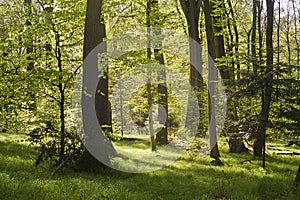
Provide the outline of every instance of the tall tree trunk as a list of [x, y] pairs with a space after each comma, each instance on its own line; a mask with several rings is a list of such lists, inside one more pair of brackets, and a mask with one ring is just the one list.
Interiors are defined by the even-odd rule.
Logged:
[[[214, 58], [220, 58], [225, 57], [225, 49], [223, 31], [223, 18], [225, 15], [225, 5], [223, 0], [213, 0], [215, 1], [211, 1], [212, 7], [212, 14], [214, 37], [215, 49], [216, 57]], [[228, 67], [223, 64], [222, 65], [218, 65], [222, 79], [226, 82], [231, 79], [232, 75], [231, 71]], [[217, 60], [214, 61], [218, 64]]]
[[262, 109], [260, 115], [260, 122], [258, 136], [255, 141], [254, 148], [254, 155], [257, 156], [263, 156], [262, 167], [266, 168], [265, 167], [265, 149], [266, 131], [268, 124], [270, 107], [272, 99], [273, 74], [273, 52], [274, 54], [273, 45], [273, 29], [274, 7], [274, 0], [266, 0], [267, 8], [267, 18], [266, 41], [266, 52], [267, 50], [266, 65], [267, 63], [266, 69], [263, 80], [264, 88], [262, 96]]
[[236, 20], [236, 16], [234, 12], [233, 6], [232, 5], [231, 0], [227, 0], [228, 4], [230, 10], [231, 16], [233, 20], [233, 26], [235, 37], [235, 42], [234, 46], [235, 52], [235, 62], [237, 66], [236, 69], [237, 67], [237, 73], [236, 73], [238, 81], [240, 78], [240, 69], [239, 52], [239, 34], [237, 25]]
[[[106, 30], [104, 22], [101, 16], [102, 10], [102, 0], [88, 0], [87, 3], [86, 19], [85, 26], [84, 48], [83, 55], [85, 59], [90, 52], [99, 44], [106, 38]], [[111, 113], [110, 104], [108, 98], [109, 93], [108, 92], [108, 66], [106, 66], [104, 70], [100, 72], [100, 76], [99, 81], [97, 87], [97, 91], [95, 95], [95, 105], [97, 117], [99, 123], [104, 131], [112, 132], [111, 123]]]
[[248, 60], [247, 65], [247, 72], [250, 73], [250, 66], [251, 64], [249, 63], [252, 63], [251, 55], [250, 51], [251, 53], [251, 39], [252, 27], [247, 33], [247, 56]]
[[290, 36], [290, 15], [289, 6], [287, 6], [287, 16], [286, 16], [287, 18], [286, 23], [287, 21], [286, 28], [286, 37], [287, 47], [288, 61], [289, 75], [291, 75], [291, 73], [292, 73], [290, 69], [291, 61], [291, 51]]
[[[150, 108], [148, 112], [149, 112], [148, 118], [149, 122], [150, 139], [151, 145], [151, 149], [152, 151], [156, 151], [156, 142], [154, 130], [154, 124], [152, 112], [153, 99], [152, 95], [151, 82], [152, 82], [150, 76], [151, 78], [151, 71], [147, 73], [149, 73], [149, 77], [147, 85], [147, 97], [148, 107]], [[150, 36], [151, 26], [151, 8], [152, 0], [148, 0], [147, 2], [146, 9], [146, 20], [148, 39], [147, 53], [147, 57], [150, 61], [151, 59], [151, 40]]]
[[[156, 135], [156, 143], [161, 144], [167, 144], [168, 142], [168, 128], [167, 124], [168, 120], [168, 94], [166, 82], [166, 71], [165, 67], [164, 56], [160, 49], [154, 49], [154, 56], [155, 58], [161, 66], [162, 68], [158, 73], [158, 93], [159, 97], [158, 99], [158, 103], [160, 106], [158, 108], [158, 117], [159, 123], [164, 125]], [[159, 1], [155, 0], [153, 2], [153, 17], [154, 25], [156, 26], [160, 26], [162, 25], [159, 20], [159, 7], [158, 2]], [[155, 32], [156, 35], [161, 35], [161, 29], [156, 29]]]
[[258, 58], [259, 58], [257, 62], [256, 60], [257, 67], [261, 68], [260, 69], [261, 75], [263, 74], [263, 66], [262, 68], [263, 60], [263, 55], [262, 51], [263, 47], [263, 40], [262, 23], [262, 18], [261, 20], [262, 15], [263, 3], [262, 1], [264, 0], [258, 0], [257, 3], [258, 17], [257, 15], [258, 25], [258, 37], [259, 43]]
[[[211, 157], [215, 159], [218, 165], [222, 165], [223, 164], [220, 159], [220, 155], [217, 142], [215, 118], [216, 112], [215, 114], [214, 103], [214, 98], [209, 98], [209, 127], [210, 141], [210, 145], [211, 149], [210, 156]], [[210, 1], [209, 0], [205, 0], [203, 1], [204, 9], [205, 21], [206, 33], [208, 49], [208, 52], [212, 59], [216, 58], [214, 34], [213, 26], [212, 11], [212, 5]], [[213, 66], [213, 60], [208, 59], [209, 61], [208, 72], [209, 81], [208, 79], [209, 94], [210, 93], [209, 97], [214, 97], [215, 87], [215, 83], [214, 83], [217, 79], [217, 73]]]
[[[298, 33], [298, 24], [297, 20], [299, 19], [299, 16], [297, 17], [295, 2], [296, 1], [292, 1], [293, 10], [294, 16], [294, 38], [296, 45], [296, 46], [297, 57], [296, 62], [298, 66], [300, 62], [300, 48]], [[299, 71], [299, 68], [298, 69]]]
[[231, 27], [231, 24], [229, 19], [230, 19], [229, 13], [227, 12], [226, 11], [227, 23], [227, 27], [229, 35], [229, 37], [230, 38], [226, 37], [227, 45], [227, 50], [229, 53], [231, 66], [232, 74], [233, 79], [235, 79], [235, 58], [233, 49], [235, 45], [234, 38]]
[[[185, 124], [186, 128], [191, 128], [193, 124], [199, 122], [197, 133], [202, 134], [204, 130], [204, 126], [203, 119], [200, 118], [196, 119], [193, 118], [193, 112], [199, 112], [200, 116], [204, 114], [200, 112], [203, 107], [203, 98], [201, 94], [204, 90], [204, 85], [203, 80], [200, 74], [202, 71], [202, 50], [196, 47], [200, 44], [199, 31], [199, 20], [200, 12], [201, 0], [192, 1], [180, 0], [181, 6], [188, 24], [188, 34], [190, 38], [196, 41], [197, 45], [193, 42], [190, 41], [189, 47], [190, 57], [190, 73], [189, 80], [192, 87], [194, 91], [197, 96], [198, 103], [200, 110], [195, 110], [190, 102], [191, 100], [189, 93], [188, 108], [187, 115]], [[195, 63], [195, 66], [191, 63]]]
[[252, 17], [252, 27], [251, 44], [251, 57], [253, 69], [254, 74], [257, 75], [257, 71], [258, 67], [257, 64], [256, 47], [256, 41], [257, 23], [257, 0], [253, 0], [253, 4]]
[[59, 88], [60, 98], [59, 106], [60, 108], [60, 147], [59, 160], [59, 164], [63, 163], [63, 162], [65, 158], [65, 148], [66, 142], [65, 123], [65, 112], [64, 114], [65, 108], [65, 93], [63, 83], [63, 78], [62, 58], [60, 47], [60, 39], [59, 34], [60, 33], [56, 32], [56, 48], [55, 53], [56, 51], [56, 57], [58, 64], [58, 69], [60, 73], [59, 77], [58, 90]]
[[[90, 52], [98, 45], [102, 42], [106, 36], [106, 32], [104, 23], [101, 17], [103, 0], [87, 0], [86, 14], [84, 32], [84, 40], [83, 55], [83, 59], [86, 59]], [[95, 105], [87, 105], [90, 106], [95, 106], [95, 110], [98, 123], [102, 126], [110, 127], [103, 130], [111, 131], [110, 105], [108, 99], [108, 84], [107, 71], [107, 67], [106, 70], [96, 75], [102, 75], [98, 83], [96, 88], [95, 101]], [[97, 152], [101, 158], [101, 162], [106, 164], [110, 163], [109, 155], [115, 154], [115, 150], [113, 146], [106, 143], [104, 138], [101, 134], [98, 138], [93, 132], [86, 132], [85, 137], [87, 148], [94, 149], [106, 152]], [[96, 170], [99, 166], [99, 161], [94, 158], [90, 153], [90, 152], [86, 150], [78, 164], [81, 169], [88, 170]], [[83, 85], [91, 80], [86, 79], [86, 76], [89, 77], [88, 74], [85, 74], [85, 69], [83, 69]], [[89, 114], [88, 112], [94, 109], [90, 109], [82, 110], [83, 117]], [[84, 66], [87, 67], [97, 67], [97, 69], [91, 71], [98, 73], [98, 66]], [[83, 101], [87, 98], [83, 94]], [[106, 43], [103, 43], [105, 48]], [[85, 119], [83, 118], [83, 124]], [[102, 163], [101, 166], [105, 166]], [[81, 102], [85, 104], [86, 102]], [[90, 127], [86, 127], [89, 129]], [[97, 140], [96, 142], [95, 137]]]
[[[299, 81], [300, 71], [300, 67], [299, 69], [300, 61], [300, 43], [298, 37], [299, 39], [298, 32], [298, 25], [299, 27], [297, 20], [299, 19], [299, 14], [298, 17], [297, 16], [296, 10], [295, 1], [292, 1], [293, 10], [294, 16], [294, 38], [296, 45], [296, 57], [297, 55], [296, 63], [297, 67], [298, 65], [297, 71], [297, 75], [298, 73], [297, 77]], [[297, 98], [299, 98], [299, 91], [297, 94]], [[297, 84], [295, 90], [299, 89], [298, 88]], [[298, 9], [298, 15], [299, 13], [300, 15], [299, 11]]]
[[279, 83], [280, 67], [280, 34], [281, 12], [281, 5], [279, 0], [278, 2], [278, 10], [279, 8], [278, 16], [277, 33], [277, 55], [276, 72], [276, 101], [278, 104], [279, 100]]

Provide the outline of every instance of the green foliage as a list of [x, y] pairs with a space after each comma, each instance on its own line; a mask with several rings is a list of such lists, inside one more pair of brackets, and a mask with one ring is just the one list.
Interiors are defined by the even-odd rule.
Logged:
[[[36, 167], [42, 163], [42, 162], [47, 161], [52, 165], [56, 166], [60, 164], [59, 161], [60, 143], [61, 141], [60, 136], [60, 132], [54, 128], [51, 122], [47, 121], [47, 122], [39, 127], [34, 129], [28, 134], [29, 138], [28, 140], [33, 147], [35, 147], [38, 155], [35, 164]], [[66, 143], [65, 156], [68, 160], [65, 166], [69, 166], [73, 167], [76, 166], [78, 162], [83, 154], [84, 150], [83, 144], [79, 137], [75, 128], [68, 131], [66, 131], [66, 136], [65, 141]]]

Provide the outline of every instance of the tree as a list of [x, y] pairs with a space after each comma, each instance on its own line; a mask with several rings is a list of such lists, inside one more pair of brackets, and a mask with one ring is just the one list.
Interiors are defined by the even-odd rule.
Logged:
[[[151, 71], [149, 71], [149, 77], [147, 85], [147, 99], [148, 107], [151, 109], [148, 111], [149, 129], [150, 133], [151, 149], [152, 151], [156, 151], [156, 142], [153, 124], [154, 124], [154, 121], [152, 113], [153, 97], [152, 92], [151, 81], [152, 83], [151, 76]], [[152, 0], [148, 0], [147, 2], [146, 9], [146, 20], [148, 39], [147, 37], [148, 43], [147, 50], [146, 55], [147, 53], [147, 59], [151, 60], [151, 40], [150, 36], [151, 26], [151, 8]]]
[[267, 50], [266, 59], [266, 68], [263, 79], [262, 103], [261, 111], [260, 116], [260, 120], [259, 131], [256, 139], [254, 145], [254, 155], [257, 156], [263, 156], [263, 161], [262, 166], [265, 167], [265, 146], [266, 132], [268, 124], [270, 108], [272, 99], [273, 76], [273, 52], [274, 54], [273, 45], [273, 31], [274, 9], [274, 0], [266, 0], [267, 10], [267, 18], [266, 41], [266, 52]]
[[[109, 164], [110, 160], [109, 155], [112, 152], [109, 150], [115, 151], [111, 144], [105, 142], [105, 138], [104, 134], [108, 132], [112, 132], [111, 119], [111, 113], [110, 104], [108, 98], [108, 66], [106, 65], [102, 71], [98, 72], [98, 66], [96, 66], [97, 76], [99, 80], [96, 87], [96, 91], [94, 95], [91, 96], [95, 98], [95, 105], [87, 105], [90, 106], [95, 106], [95, 109], [97, 120], [102, 130], [102, 134], [101, 134], [98, 139], [94, 132], [91, 133], [87, 131], [84, 134], [83, 142], [87, 148], [91, 148], [96, 149], [103, 152], [96, 152], [101, 154], [101, 162], [101, 166], [105, 166], [102, 164]], [[98, 45], [102, 42], [104, 47], [104, 51], [106, 51], [106, 44], [104, 40], [106, 37], [106, 30], [102, 14], [103, 0], [87, 0], [86, 14], [84, 30], [83, 60], [85, 60], [89, 54]], [[85, 150], [82, 157], [79, 162], [79, 167], [85, 170], [97, 170], [99, 163], [90, 153], [86, 148]], [[88, 69], [83, 69], [83, 84], [89, 81], [85, 75], [85, 70]], [[82, 109], [83, 117], [89, 115], [89, 110]], [[88, 98], [83, 93], [82, 97], [83, 97], [82, 101], [84, 101], [84, 98]], [[87, 67], [96, 67], [94, 66], [84, 66]], [[88, 120], [84, 117], [83, 120]], [[83, 104], [87, 102], [82, 102]]]
[[[88, 0], [87, 3], [86, 17], [85, 26], [84, 40], [83, 59], [85, 59], [90, 52], [99, 44], [104, 41], [104, 38], [106, 38], [106, 30], [102, 15], [102, 7], [103, 1], [101, 0], [92, 1]], [[108, 75], [107, 77], [108, 69], [108, 65], [102, 72], [97, 86], [97, 92], [95, 95], [95, 105], [97, 117], [100, 124], [103, 130], [111, 132], [112, 131], [111, 124], [111, 113], [110, 104], [108, 98]]]
[[256, 76], [257, 74], [258, 67], [257, 64], [256, 47], [256, 42], [257, 24], [257, 0], [253, 0], [252, 5], [253, 9], [252, 14], [252, 24], [251, 41], [251, 58], [253, 67], [253, 71]]
[[[200, 109], [204, 107], [201, 105], [203, 101], [201, 94], [203, 91], [204, 86], [202, 78], [200, 74], [202, 71], [202, 53], [200, 49], [195, 46], [195, 43], [190, 41], [189, 46], [190, 58], [190, 66], [189, 79], [190, 83], [194, 90], [197, 96], [199, 107]], [[200, 44], [199, 29], [199, 18], [200, 14], [201, 0], [191, 1], [183, 0], [179, 0], [186, 19], [188, 27], [188, 34], [190, 38], [194, 40], [198, 44]], [[194, 123], [200, 122], [199, 127], [197, 131], [198, 133], [202, 133], [204, 126], [203, 121], [201, 124], [201, 119], [191, 119], [193, 115], [192, 113], [196, 111], [194, 109], [191, 105], [190, 100], [190, 96], [189, 98], [188, 109], [187, 113], [186, 122], [186, 127], [188, 127]], [[200, 110], [195, 112], [202, 112]], [[191, 63], [195, 63], [195, 66], [192, 64]]]
[[[214, 158], [217, 165], [221, 165], [223, 164], [221, 160], [220, 159], [220, 154], [218, 148], [216, 132], [216, 126], [215, 122], [216, 118], [215, 107], [214, 109], [215, 103], [214, 99], [215, 89], [215, 83], [214, 83], [217, 79], [217, 73], [213, 66], [213, 62], [214, 61], [209, 58], [208, 57], [209, 62], [208, 63], [208, 80], [209, 94], [210, 92], [209, 99], [209, 124], [210, 144], [211, 148], [210, 157]], [[212, 59], [216, 59], [216, 50], [215, 52], [216, 47], [215, 45], [216, 43], [214, 35], [213, 23], [212, 12], [212, 4], [209, 0], [205, 0], [203, 1], [205, 20], [206, 36], [207, 40], [208, 52]]]
[[[168, 92], [166, 84], [166, 73], [165, 66], [164, 55], [161, 49], [154, 49], [154, 57], [163, 68], [158, 73], [158, 84], [157, 88], [158, 96], [158, 104], [160, 105], [158, 108], [158, 119], [160, 124], [164, 124], [160, 131], [156, 134], [156, 143], [161, 144], [167, 144], [168, 142]], [[153, 9], [153, 16], [154, 26], [161, 26], [162, 24], [159, 19], [160, 14], [159, 9], [158, 0], [154, 0], [152, 5]], [[159, 28], [155, 29], [155, 34], [159, 36], [160, 34], [161, 36], [161, 30], [162, 29]], [[166, 119], [164, 119], [164, 114], [166, 114]]]

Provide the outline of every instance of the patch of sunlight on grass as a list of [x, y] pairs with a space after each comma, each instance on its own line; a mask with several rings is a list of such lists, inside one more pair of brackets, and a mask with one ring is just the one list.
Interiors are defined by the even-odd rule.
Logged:
[[134, 148], [131, 146], [119, 146], [115, 145], [115, 148], [118, 153], [118, 155], [111, 160], [113, 166], [119, 169], [135, 173], [148, 172], [160, 169], [169, 164], [173, 163], [177, 158], [181, 156], [181, 151], [171, 146], [168, 146], [164, 148], [159, 148], [157, 151], [151, 152], [149, 148], [146, 149], [142, 148]]

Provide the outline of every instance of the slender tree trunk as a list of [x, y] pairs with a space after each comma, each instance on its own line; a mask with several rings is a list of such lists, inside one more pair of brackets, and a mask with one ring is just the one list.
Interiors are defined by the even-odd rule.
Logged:
[[227, 50], [229, 53], [231, 65], [232, 75], [233, 80], [235, 77], [235, 58], [233, 50], [235, 44], [234, 39], [233, 32], [232, 34], [231, 24], [229, 19], [230, 19], [229, 13], [227, 12], [226, 11], [227, 23], [227, 27], [229, 35], [229, 38], [226, 38], [227, 44]]
[[237, 66], [237, 73], [236, 73], [238, 81], [240, 78], [240, 69], [239, 52], [239, 34], [237, 25], [236, 20], [236, 16], [234, 12], [233, 6], [232, 5], [231, 0], [228, 0], [228, 4], [233, 21], [233, 26], [235, 37], [235, 42], [234, 46], [235, 50], [235, 62]]
[[274, 7], [274, 0], [266, 0], [267, 8], [267, 18], [266, 41], [266, 48], [267, 54], [266, 63], [267, 65], [266, 70], [264, 76], [265, 76], [263, 81], [264, 85], [264, 90], [262, 98], [262, 109], [260, 115], [261, 119], [260, 120], [260, 124], [259, 135], [255, 142], [256, 144], [254, 147], [254, 155], [257, 156], [263, 156], [262, 167], [265, 168], [265, 148], [266, 132], [268, 124], [270, 107], [272, 99], [273, 76], [273, 52], [274, 54], [273, 45], [273, 29]]
[[261, 68], [260, 69], [261, 75], [263, 74], [263, 70], [262, 66], [263, 62], [263, 55], [262, 51], [263, 47], [263, 40], [262, 23], [261, 25], [262, 19], [261, 20], [262, 13], [263, 3], [262, 1], [264, 0], [261, 0], [257, 1], [257, 3], [258, 17], [257, 15], [258, 23], [258, 33], [259, 47], [258, 54], [259, 58], [257, 63], [256, 61], [257, 67]]
[[253, 5], [252, 15], [253, 13], [252, 20], [252, 27], [251, 44], [251, 57], [253, 69], [254, 74], [257, 75], [257, 68], [258, 68], [257, 64], [256, 47], [256, 41], [257, 23], [257, 0], [253, 0]]
[[[158, 100], [158, 104], [160, 105], [158, 108], [158, 119], [160, 124], [164, 124], [160, 131], [156, 134], [156, 143], [161, 144], [167, 144], [168, 142], [168, 128], [167, 124], [168, 120], [168, 94], [166, 82], [166, 72], [164, 60], [164, 56], [160, 49], [154, 49], [154, 57], [158, 62], [161, 66], [162, 68], [158, 73], [158, 96], [159, 94]], [[153, 2], [153, 17], [154, 25], [156, 26], [160, 26], [161, 24], [159, 18], [159, 8], [158, 1], [156, 0], [154, 1]], [[156, 29], [155, 32], [156, 35], [161, 35], [161, 29]]]
[[[156, 142], [160, 144], [167, 144], [168, 142], [168, 128], [167, 124], [168, 118], [168, 93], [166, 83], [166, 73], [165, 69], [163, 69], [159, 71], [158, 78], [159, 83], [158, 86], [158, 96], [159, 94], [158, 104], [162, 107], [158, 107], [158, 115], [159, 123], [164, 125], [158, 133], [157, 132], [156, 138]], [[162, 50], [158, 49], [154, 49], [154, 51], [155, 59], [158, 60], [159, 64], [164, 65], [164, 58], [163, 53], [159, 52]], [[165, 117], [163, 116], [166, 115]]]
[[124, 133], [124, 124], [123, 109], [123, 87], [121, 83], [120, 84], [119, 92], [120, 102], [120, 109], [121, 125], [121, 136], [123, 139]]
[[277, 56], [276, 73], [276, 101], [278, 104], [279, 100], [279, 83], [280, 67], [280, 34], [281, 12], [281, 5], [279, 0], [278, 2], [278, 10], [279, 8], [278, 16], [277, 33]]
[[[297, 18], [297, 16], [295, 4], [295, 1], [292, 1], [294, 17], [294, 38], [296, 45], [296, 53], [297, 51], [296, 55], [297, 59], [296, 60], [296, 65], [298, 66], [297, 71], [298, 76], [297, 77], [299, 81], [300, 70], [299, 65], [300, 67], [300, 46], [299, 42], [300, 44], [298, 37], [299, 39], [298, 34], [298, 25], [299, 27], [297, 20], [298, 19], [299, 19], [299, 15], [298, 16]], [[299, 91], [297, 94], [297, 98], [299, 98]], [[297, 90], [298, 86], [296, 86], [295, 90]], [[300, 14], [299, 12], [297, 13]]]
[[[216, 71], [213, 66], [213, 61], [208, 58], [209, 62], [208, 73], [209, 81], [208, 79], [209, 94], [210, 92], [209, 99], [209, 122], [210, 144], [211, 149], [210, 156], [210, 157], [215, 159], [218, 165], [222, 165], [223, 164], [220, 159], [220, 154], [218, 148], [216, 132], [215, 115], [214, 102], [214, 98], [210, 98], [210, 97], [214, 97], [215, 88], [215, 84], [214, 82], [218, 79]], [[212, 9], [212, 5], [210, 1], [208, 0], [203, 0], [204, 9], [205, 21], [206, 33], [208, 49], [208, 52], [212, 59], [216, 58], [214, 34], [213, 28]]]
[[250, 66], [251, 64], [249, 63], [252, 63], [251, 56], [251, 52], [250, 54], [251, 50], [251, 39], [252, 27], [247, 33], [247, 56], [248, 60], [247, 63], [247, 72], [250, 73]]
[[288, 5], [287, 7], [287, 14], [286, 18], [287, 16], [286, 33], [287, 49], [288, 57], [288, 61], [289, 75], [291, 75], [290, 64], [291, 66], [291, 50], [290, 45], [291, 47], [290, 42], [290, 13]]
[[299, 26], [297, 22], [297, 20], [299, 17], [299, 16], [297, 17], [296, 9], [295, 5], [295, 1], [292, 1], [293, 8], [294, 18], [294, 38], [296, 45], [297, 50], [296, 48], [297, 55], [296, 53], [297, 57], [296, 62], [299, 67], [300, 59], [300, 48], [298, 33], [298, 26]]
[[63, 163], [65, 158], [66, 135], [65, 130], [65, 94], [63, 82], [63, 73], [62, 62], [61, 45], [61, 41], [59, 33], [55, 28], [53, 24], [53, 31], [55, 34], [55, 38], [56, 42], [55, 47], [55, 56], [57, 61], [57, 65], [59, 73], [59, 78], [58, 76], [59, 83], [58, 81], [58, 86], [60, 97], [59, 101], [60, 113], [60, 142], [59, 161], [58, 165], [59, 164]]
[[[149, 108], [150, 108], [148, 112], [149, 112], [148, 118], [149, 122], [151, 149], [152, 151], [156, 151], [156, 142], [154, 130], [154, 125], [152, 111], [153, 99], [152, 94], [151, 83], [152, 81], [150, 77], [151, 77], [151, 70], [149, 73], [149, 77], [147, 85], [147, 99]], [[146, 21], [148, 38], [147, 57], [150, 61], [151, 57], [151, 40], [150, 36], [151, 20], [151, 8], [152, 0], [148, 0], [147, 2], [146, 11]]]

